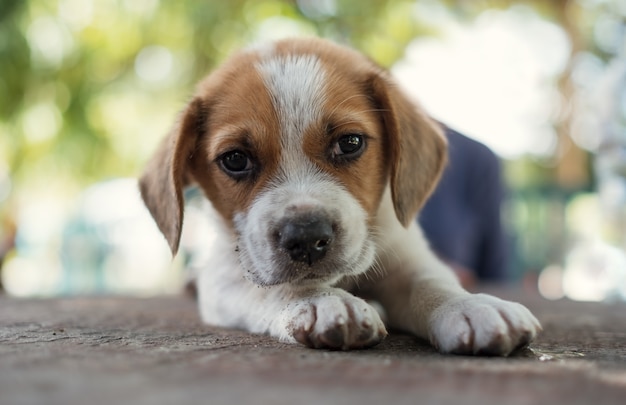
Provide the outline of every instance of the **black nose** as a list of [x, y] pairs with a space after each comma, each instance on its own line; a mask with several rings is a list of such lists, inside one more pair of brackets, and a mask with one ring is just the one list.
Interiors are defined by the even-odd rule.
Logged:
[[333, 230], [331, 222], [325, 218], [307, 216], [300, 218], [287, 220], [279, 229], [278, 234], [278, 243], [290, 256], [292, 260], [307, 263], [311, 265], [324, 257], [329, 248], [333, 238]]

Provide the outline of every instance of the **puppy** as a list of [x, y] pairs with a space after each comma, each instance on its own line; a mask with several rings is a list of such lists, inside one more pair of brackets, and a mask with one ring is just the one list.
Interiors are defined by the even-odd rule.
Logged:
[[530, 342], [542, 327], [524, 306], [487, 295], [466, 293], [453, 273], [431, 252], [414, 218], [436, 184], [446, 160], [446, 142], [438, 125], [401, 93], [387, 72], [357, 52], [320, 39], [291, 39], [239, 52], [204, 80], [139, 181], [142, 197], [175, 255], [178, 249], [184, 210], [183, 188], [197, 183], [211, 203], [218, 240], [211, 247], [210, 259], [197, 276], [199, 308], [204, 322], [270, 335], [287, 342], [297, 342], [314, 348], [347, 349], [366, 348], [377, 344], [388, 334], [379, 314], [366, 300], [375, 300], [384, 307], [388, 326], [428, 339], [441, 353], [506, 355]]

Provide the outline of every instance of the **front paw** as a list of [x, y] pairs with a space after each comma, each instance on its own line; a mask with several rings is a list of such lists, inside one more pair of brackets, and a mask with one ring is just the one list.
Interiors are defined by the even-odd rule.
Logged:
[[495, 297], [483, 294], [476, 294], [453, 299], [445, 303], [434, 311], [430, 320], [430, 341], [442, 353], [490, 355], [499, 355], [506, 356], [531, 342], [541, 330], [540, 324], [527, 308], [520, 304], [499, 299]]
[[309, 347], [347, 350], [364, 348], [373, 346], [381, 342], [387, 334], [385, 327], [377, 311], [364, 301], [356, 297], [346, 294], [346, 296], [326, 295], [303, 299], [289, 305], [283, 312], [282, 317], [287, 334], [296, 341]]

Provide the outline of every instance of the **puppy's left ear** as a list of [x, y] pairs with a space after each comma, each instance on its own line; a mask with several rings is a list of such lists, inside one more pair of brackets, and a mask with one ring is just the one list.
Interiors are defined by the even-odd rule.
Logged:
[[391, 161], [391, 176], [390, 183], [395, 212], [399, 221], [406, 227], [410, 224], [434, 189], [442, 173], [447, 160], [447, 142], [441, 126], [427, 115], [422, 109], [408, 99], [389, 78], [385, 72], [372, 76], [370, 84], [377, 106], [382, 112], [383, 122], [386, 133]]
[[139, 181], [141, 196], [160, 230], [166, 239], [173, 254], [177, 252], [180, 241], [184, 207], [183, 194], [184, 187], [190, 184], [194, 180], [188, 169], [199, 139], [202, 133], [202, 127], [205, 117], [205, 109], [201, 99], [195, 98], [185, 109], [167, 137], [163, 140], [160, 146], [148, 164]]

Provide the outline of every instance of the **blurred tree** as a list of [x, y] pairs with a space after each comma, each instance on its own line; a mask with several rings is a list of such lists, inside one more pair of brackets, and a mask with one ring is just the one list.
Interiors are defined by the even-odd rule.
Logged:
[[[406, 45], [418, 35], [438, 35], [437, 26], [422, 20], [415, 13], [415, 1], [405, 0], [232, 0], [228, 1], [92, 0], [1, 0], [0, 6], [0, 224], [13, 224], [24, 200], [48, 192], [71, 196], [88, 183], [104, 178], [136, 175], [199, 78], [234, 50], [248, 43], [286, 33], [320, 35], [353, 45], [384, 66], [389, 66], [402, 56]], [[589, 20], [581, 27], [580, 1], [502, 0], [418, 0], [446, 7], [461, 18], [470, 19], [489, 8], [506, 8], [522, 2], [566, 28], [576, 52], [588, 44], [581, 42], [589, 36]], [[565, 141], [569, 132], [568, 114], [564, 114], [557, 125]], [[564, 73], [561, 87], [565, 93], [571, 91], [570, 70]], [[575, 153], [574, 163], [566, 167], [579, 168], [586, 154]], [[543, 168], [540, 178], [551, 173]], [[8, 174], [3, 181], [3, 167]]]
[[0, 80], [1, 160], [7, 164], [17, 189], [36, 179], [58, 176], [68, 182], [82, 185], [103, 177], [134, 174], [140, 166], [153, 143], [162, 133], [144, 135], [150, 131], [137, 122], [150, 123], [156, 114], [168, 111], [186, 97], [195, 82], [232, 51], [257, 38], [288, 31], [328, 36], [357, 46], [384, 65], [390, 65], [399, 57], [408, 41], [424, 30], [411, 18], [410, 3], [397, 0], [286, 1], [276, 0], [255, 1], [247, 0], [196, 2], [123, 1], [33, 0], [28, 1], [4, 0], [0, 9]]
[[[407, 43], [417, 35], [436, 35], [436, 27], [426, 25], [415, 16], [411, 1], [393, 0], [290, 0], [246, 0], [195, 2], [123, 1], [32, 0], [27, 1], [5, 0], [1, 7], [0, 52], [3, 62], [0, 68], [0, 100], [3, 139], [0, 144], [5, 152], [0, 156], [7, 164], [17, 187], [35, 178], [47, 177], [53, 174], [81, 185], [99, 178], [135, 173], [148, 152], [157, 134], [144, 135], [149, 131], [146, 127], [138, 128], [137, 121], [152, 122], [151, 116], [168, 112], [189, 93], [193, 83], [234, 50], [254, 40], [288, 31], [320, 35], [353, 45], [387, 67], [401, 57]], [[538, 0], [524, 2], [565, 27], [573, 45], [573, 54], [580, 50], [581, 36], [577, 27], [577, 2], [563, 0], [547, 2]], [[445, 0], [444, 4], [462, 18], [471, 18], [488, 8], [505, 8], [520, 2], [512, 0], [475, 1]], [[564, 158], [565, 173], [575, 172], [584, 156], [573, 152], [575, 146], [567, 142], [567, 116], [557, 126], [562, 134], [565, 158], [576, 155], [574, 165]], [[164, 70], [163, 77], [140, 75], [142, 65], [171, 64], [169, 71]], [[561, 89], [570, 93], [569, 71], [563, 75]], [[564, 182], [576, 182], [564, 174], [559, 174]], [[576, 176], [583, 182], [585, 173]]]

